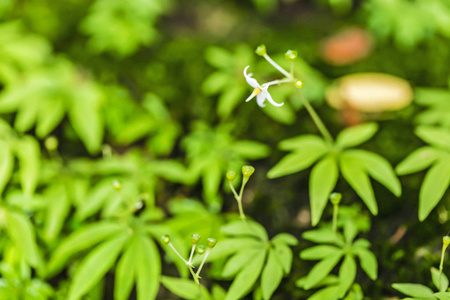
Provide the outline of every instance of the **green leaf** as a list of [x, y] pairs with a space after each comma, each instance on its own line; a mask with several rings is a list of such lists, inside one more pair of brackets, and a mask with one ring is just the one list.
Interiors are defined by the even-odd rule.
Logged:
[[370, 176], [382, 184], [398, 197], [401, 195], [401, 186], [400, 182], [395, 173], [393, 169], [387, 160], [381, 156], [372, 152], [367, 151], [357, 149], [359, 150], [351, 150], [345, 151], [345, 154], [351, 157], [355, 158], [360, 159]]
[[434, 296], [440, 300], [450, 300], [450, 292], [440, 292], [438, 293], [434, 293]]
[[329, 256], [318, 263], [311, 270], [308, 274], [306, 279], [304, 283], [304, 290], [308, 290], [314, 287], [328, 275], [340, 260], [343, 254], [343, 251], [340, 251]]
[[313, 226], [316, 226], [319, 222], [328, 201], [328, 197], [333, 190], [337, 182], [338, 177], [339, 173], [337, 165], [334, 156], [327, 156], [314, 166], [311, 172], [309, 186], [310, 193], [311, 213], [311, 221]]
[[123, 231], [128, 230], [121, 224], [114, 223], [107, 221], [101, 221], [92, 225], [88, 225], [73, 233], [69, 236], [54, 250], [47, 267], [47, 271], [46, 276], [48, 277], [57, 273], [71, 256], [81, 251], [91, 247], [104, 240]]
[[19, 140], [18, 140], [15, 146], [15, 153], [18, 158], [20, 167], [19, 172], [21, 185], [26, 195], [30, 195], [34, 193], [38, 182], [39, 177], [40, 161], [40, 148], [38, 143], [35, 139], [30, 136], [26, 136]]
[[11, 152], [11, 150], [9, 144], [5, 142], [1, 141], [0, 142], [0, 194], [1, 194], [9, 181], [12, 175], [14, 164], [14, 158]]
[[378, 130], [378, 125], [375, 123], [367, 123], [347, 128], [340, 132], [336, 139], [336, 144], [342, 148], [348, 148], [356, 146], [365, 142], [371, 138]]
[[46, 209], [46, 217], [44, 231], [44, 235], [47, 242], [53, 242], [57, 238], [63, 227], [70, 210], [70, 200], [65, 187], [61, 184], [57, 184], [50, 187], [46, 194], [48, 201]]
[[224, 266], [222, 270], [222, 276], [226, 278], [229, 278], [235, 276], [253, 257], [255, 255], [261, 251], [261, 249], [246, 249], [238, 252], [228, 259]]
[[9, 236], [19, 251], [23, 256], [27, 263], [34, 267], [39, 267], [42, 262], [41, 256], [40, 256], [35, 236], [34, 227], [29, 218], [22, 214], [9, 210], [5, 210], [6, 218], [6, 230]]
[[231, 151], [235, 152], [245, 158], [254, 160], [257, 159], [263, 158], [268, 156], [270, 152], [270, 148], [268, 146], [261, 143], [256, 142], [252, 141], [248, 141], [242, 140], [243, 141], [238, 141], [231, 145]]
[[231, 239], [220, 240], [216, 245], [211, 253], [208, 257], [207, 261], [210, 262], [221, 258], [226, 257], [235, 252], [243, 249], [260, 248], [264, 245], [261, 242], [256, 240], [253, 238], [229, 238]]
[[362, 199], [373, 215], [378, 215], [378, 208], [371, 183], [369, 178], [366, 172], [363, 168], [359, 161], [351, 157], [346, 156], [344, 152], [341, 156], [340, 164], [342, 173], [345, 179]]
[[222, 48], [216, 47], [217, 46], [212, 46], [206, 49], [205, 57], [207, 61], [210, 65], [220, 69], [228, 69], [233, 63], [233, 57], [230, 52]]
[[341, 235], [340, 235], [336, 233], [330, 229], [320, 229], [316, 230], [313, 230], [305, 232], [302, 235], [303, 238], [316, 243], [329, 243], [334, 244], [339, 246], [343, 246], [344, 245], [344, 241]]
[[207, 290], [203, 285], [197, 285], [194, 281], [186, 279], [182, 279], [178, 278], [163, 276], [161, 282], [167, 289], [176, 295], [184, 299], [193, 300], [204, 299], [206, 300], [211, 299]]
[[263, 226], [258, 223], [248, 220], [244, 221], [240, 220], [233, 221], [227, 224], [223, 225], [219, 230], [226, 235], [239, 236], [250, 236], [255, 237], [259, 239], [264, 242], [268, 241], [267, 233]]
[[[289, 103], [286, 103], [286, 104], [280, 107], [276, 107], [271, 105], [266, 105], [266, 107], [262, 108], [262, 111], [274, 120], [282, 124], [288, 125], [292, 125], [295, 121], [296, 120], [296, 116], [295, 112]], [[272, 94], [276, 101], [277, 98]], [[250, 93], [252, 91], [249, 91], [249, 95]]]
[[279, 263], [282, 267], [285, 274], [289, 274], [292, 266], [293, 254], [291, 249], [283, 243], [274, 243], [274, 247], [275, 253]]
[[219, 97], [217, 108], [217, 114], [224, 119], [228, 117], [237, 105], [243, 100], [244, 94], [246, 90], [243, 86], [232, 86], [232, 87], [225, 89], [223, 93]]
[[54, 130], [63, 119], [65, 114], [65, 108], [63, 99], [54, 98], [50, 98], [45, 101], [40, 102], [39, 112], [38, 112], [36, 124], [36, 134], [39, 138], [43, 138], [49, 134]]
[[300, 258], [304, 260], [320, 260], [325, 258], [333, 254], [341, 251], [341, 249], [337, 247], [329, 245], [320, 245], [312, 247], [311, 247], [300, 252]]
[[346, 254], [344, 260], [339, 271], [339, 289], [338, 293], [340, 298], [342, 298], [347, 292], [349, 290], [355, 279], [357, 270], [356, 263], [352, 255], [348, 254]]
[[83, 260], [75, 272], [69, 291], [68, 300], [76, 300], [85, 294], [90, 290], [103, 278], [107, 271], [111, 269], [124, 245], [129, 238], [128, 234], [121, 234], [101, 244], [91, 251]]
[[305, 147], [326, 148], [327, 147], [325, 142], [321, 137], [314, 135], [303, 135], [284, 140], [280, 142], [278, 146], [280, 150], [289, 151], [294, 151], [302, 148]]
[[230, 79], [230, 77], [227, 73], [221, 72], [215, 72], [211, 74], [202, 82], [202, 83], [201, 87], [203, 92], [207, 95], [211, 95], [219, 93], [221, 90], [225, 88]]
[[236, 300], [240, 299], [244, 296], [249, 293], [252, 287], [260, 275], [263, 267], [266, 255], [266, 248], [257, 253], [253, 258], [239, 273], [234, 280], [231, 285], [226, 296], [225, 300]]
[[137, 266], [137, 300], [151, 300], [156, 299], [159, 287], [159, 283], [161, 274], [161, 263], [159, 254], [158, 250], [156, 246], [152, 240], [146, 237], [139, 237], [140, 246], [140, 250], [136, 259], [140, 262]]
[[263, 270], [261, 278], [261, 284], [263, 299], [267, 300], [270, 299], [272, 295], [279, 285], [283, 277], [283, 268], [279, 263], [277, 255], [274, 249], [270, 249], [267, 262]]
[[298, 244], [298, 240], [293, 235], [285, 233], [279, 233], [281, 234], [277, 234], [271, 241], [274, 243], [283, 243], [292, 246], [294, 246]]
[[450, 150], [450, 133], [448, 129], [447, 128], [443, 128], [424, 126], [419, 126], [415, 131], [416, 135], [426, 142], [432, 145], [446, 150]]
[[376, 257], [371, 251], [366, 249], [367, 248], [352, 247], [352, 252], [359, 257], [361, 267], [365, 272], [372, 280], [376, 280], [377, 278], [378, 269], [378, 265]]
[[114, 298], [117, 300], [125, 300], [129, 299], [129, 295], [132, 289], [133, 285], [136, 275], [136, 270], [137, 266], [140, 262], [137, 261], [137, 257], [139, 252], [139, 245], [136, 238], [137, 237], [133, 238], [131, 243], [124, 252], [117, 265], [115, 275]]
[[325, 300], [323, 299], [332, 300], [336, 300], [340, 298], [338, 296], [339, 286], [331, 286], [320, 290], [308, 298], [308, 300]]
[[305, 144], [305, 146], [296, 150], [295, 152], [288, 154], [284, 157], [268, 172], [267, 176], [270, 178], [274, 178], [296, 173], [310, 166], [321, 157], [329, 151], [325, 144], [316, 144], [312, 143], [310, 144]]
[[393, 286], [392, 287], [398, 291], [408, 296], [417, 297], [421, 297], [434, 299], [433, 295], [433, 291], [429, 288], [423, 285], [417, 284], [408, 284], [410, 283], [402, 284], [396, 283], [391, 285]]
[[111, 179], [105, 179], [97, 184], [89, 193], [83, 202], [78, 208], [75, 214], [78, 221], [82, 221], [87, 218], [98, 212], [103, 205], [106, 200], [110, 197], [117, 194], [117, 193], [113, 188]]
[[398, 164], [396, 168], [396, 172], [400, 175], [404, 175], [421, 171], [429, 167], [438, 157], [436, 150], [434, 148], [427, 146], [417, 149], [406, 157], [403, 161]]
[[430, 169], [425, 176], [424, 180], [421, 187], [419, 197], [419, 220], [424, 221], [431, 211], [438, 203], [442, 198], [450, 183], [450, 158], [443, 158], [433, 165]]
[[432, 280], [435, 286], [440, 292], [444, 292], [448, 289], [449, 285], [449, 282], [447, 276], [443, 273], [440, 275], [439, 276], [440, 271], [433, 267], [431, 269]]

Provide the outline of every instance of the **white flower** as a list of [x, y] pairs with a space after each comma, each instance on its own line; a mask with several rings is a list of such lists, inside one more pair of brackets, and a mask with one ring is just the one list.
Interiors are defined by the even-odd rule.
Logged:
[[265, 107], [264, 103], [266, 99], [273, 105], [277, 107], [281, 107], [284, 103], [279, 103], [275, 102], [271, 96], [268, 91], [268, 87], [271, 85], [264, 84], [260, 85], [257, 81], [256, 79], [252, 78], [252, 73], [247, 74], [247, 69], [251, 66], [247, 66], [244, 70], [243, 74], [244, 74], [246, 80], [249, 85], [254, 88], [252, 94], [244, 101], [248, 102], [256, 96], [256, 100], [258, 105], [261, 107]]

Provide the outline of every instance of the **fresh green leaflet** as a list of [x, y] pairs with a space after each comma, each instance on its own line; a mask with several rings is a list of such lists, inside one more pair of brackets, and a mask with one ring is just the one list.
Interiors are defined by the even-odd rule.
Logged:
[[407, 299], [414, 299], [418, 300], [423, 299], [433, 299], [446, 300], [450, 299], [450, 293], [448, 290], [448, 286], [449, 282], [447, 276], [444, 274], [441, 275], [441, 284], [439, 284], [439, 272], [436, 268], [431, 268], [432, 281], [438, 292], [434, 292], [433, 290], [426, 286], [420, 284], [404, 283], [395, 283], [391, 286], [396, 290], [407, 296], [412, 297]]
[[205, 287], [201, 285], [200, 286], [191, 280], [171, 277], [163, 276], [161, 282], [165, 287], [173, 293], [185, 299], [190, 300], [196, 300], [200, 299], [207, 300], [224, 300], [226, 295], [226, 291], [218, 285], [214, 285], [210, 294]]
[[450, 184], [450, 133], [448, 129], [435, 127], [419, 126], [415, 132], [421, 139], [430, 144], [430, 146], [425, 146], [418, 149], [413, 152], [397, 165], [396, 170], [399, 175], [404, 175], [414, 173], [429, 168], [421, 187], [419, 197], [419, 210], [418, 214], [421, 221], [425, 220], [430, 213], [436, 206], [442, 198], [447, 189]]
[[446, 128], [450, 128], [450, 91], [443, 89], [421, 88], [416, 91], [416, 102], [421, 105], [426, 107], [428, 109], [418, 114], [415, 119], [416, 122], [422, 125], [435, 126], [440, 126]]
[[270, 178], [275, 178], [299, 172], [315, 164], [312, 169], [309, 183], [311, 212], [311, 221], [313, 226], [317, 225], [321, 218], [329, 196], [335, 187], [340, 173], [361, 198], [373, 215], [377, 215], [378, 207], [370, 180], [370, 177], [379, 182], [391, 191], [397, 197], [401, 195], [401, 185], [394, 171], [388, 161], [380, 155], [365, 150], [353, 149], [347, 149], [363, 143], [371, 138], [376, 133], [378, 126], [373, 123], [367, 123], [342, 130], [339, 134], [334, 145], [329, 145], [323, 138], [313, 135], [305, 135], [293, 138], [280, 142], [279, 149], [292, 152], [281, 159], [266, 175]]
[[[324, 228], [310, 231], [303, 233], [303, 238], [320, 244], [307, 249], [300, 252], [300, 258], [306, 260], [320, 260], [306, 276], [297, 281], [297, 286], [307, 290], [315, 288], [322, 288], [313, 295], [311, 299], [320, 299], [326, 295], [333, 295], [333, 297], [328, 299], [343, 299], [351, 289], [356, 278], [357, 267], [356, 262], [357, 257], [361, 267], [366, 274], [373, 280], [377, 280], [377, 274], [378, 264], [375, 255], [369, 250], [370, 244], [367, 240], [363, 239], [354, 240], [358, 232], [358, 228], [355, 224], [354, 220], [346, 220], [343, 224], [344, 234], [332, 231], [331, 228]], [[330, 275], [332, 271], [341, 260], [342, 260], [339, 270], [339, 276], [336, 278]]]
[[239, 220], [228, 223], [221, 227], [221, 231], [226, 237], [218, 242], [208, 259], [210, 261], [215, 261], [221, 259], [227, 259], [223, 268], [221, 276], [225, 279], [234, 279], [226, 295], [225, 300], [235, 300], [240, 299], [252, 291], [255, 284], [260, 287], [262, 294], [262, 299], [266, 300], [271, 298], [273, 294], [281, 282], [284, 275], [289, 274], [292, 262], [292, 252], [289, 247], [297, 244], [297, 240], [291, 235], [284, 233], [278, 235], [269, 241], [266, 231], [260, 224], [249, 220], [246, 221]]

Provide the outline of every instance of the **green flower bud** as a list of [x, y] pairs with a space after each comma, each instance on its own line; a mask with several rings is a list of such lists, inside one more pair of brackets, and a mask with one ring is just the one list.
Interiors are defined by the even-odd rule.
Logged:
[[267, 54], [265, 45], [264, 44], [260, 44], [262, 45], [259, 45], [255, 51], [256, 54], [261, 56], [265, 56], [263, 55]]
[[207, 246], [208, 248], [212, 248], [216, 245], [217, 241], [216, 239], [212, 238], [208, 238], [207, 241]]
[[226, 174], [226, 176], [229, 182], [230, 180], [230, 182], [233, 181], [236, 177], [236, 172], [232, 171], [228, 171]]
[[170, 243], [170, 239], [169, 235], [164, 235], [161, 237], [161, 241], [165, 244], [169, 244]]
[[295, 83], [295, 87], [298, 88], [302, 88], [303, 86], [303, 82], [300, 80], [296, 80]]
[[242, 171], [244, 178], [248, 179], [254, 172], [255, 171], [254, 167], [247, 165], [246, 165], [242, 167]]
[[191, 241], [192, 245], [197, 245], [199, 242], [201, 238], [202, 237], [198, 234], [193, 234], [191, 238]]
[[332, 193], [329, 198], [330, 198], [331, 203], [334, 205], [338, 205], [340, 202], [342, 198], [342, 195], [339, 193]]
[[113, 187], [116, 191], [120, 191], [122, 188], [122, 184], [117, 180], [113, 180], [112, 183]]
[[287, 59], [292, 61], [296, 59], [297, 57], [297, 51], [292, 50], [288, 50], [285, 54], [285, 56]]
[[198, 247], [197, 245], [196, 252], [200, 255], [204, 254], [205, 250], [205, 247], [203, 245], [199, 245]]
[[448, 246], [450, 243], [450, 236], [444, 236], [443, 238], [443, 242], [444, 246]]
[[55, 151], [57, 148], [59, 143], [57, 138], [53, 136], [49, 136], [45, 141], [45, 146], [48, 151]]

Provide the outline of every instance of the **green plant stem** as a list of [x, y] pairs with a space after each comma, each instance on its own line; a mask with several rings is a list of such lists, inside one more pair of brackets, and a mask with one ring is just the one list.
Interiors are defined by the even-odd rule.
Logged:
[[189, 264], [179, 253], [172, 244], [172, 243], [167, 244], [170, 246], [175, 253], [185, 264], [189, 266]]
[[443, 244], [441, 253], [441, 257], [439, 269], [439, 279], [438, 288], [440, 292], [441, 286], [441, 279], [443, 270], [443, 266], [445, 254], [446, 248], [449, 246], [445, 244]]
[[192, 264], [193, 255], [195, 251], [196, 245], [192, 245], [191, 251], [188, 263], [191, 264]]
[[332, 226], [333, 232], [336, 232], [337, 230], [337, 218], [338, 214], [339, 206], [338, 204], [333, 204], [333, 217]]
[[297, 90], [298, 93], [303, 104], [307, 110], [314, 122], [318, 129], [319, 130], [326, 141], [330, 146], [334, 144], [334, 141], [331, 135], [319, 116], [318, 115], [314, 109], [310, 104], [309, 102], [300, 91]]
[[291, 78], [291, 74], [288, 72], [269, 57], [269, 55], [265, 54], [262, 56], [273, 66], [284, 75], [288, 78]]
[[201, 271], [208, 256], [210, 251], [209, 247], [206, 251], [206, 252], [201, 264], [200, 265], [195, 275], [198, 277], [200, 277], [199, 275]]
[[236, 199], [238, 203], [239, 213], [242, 220], [246, 221], [246, 217], [244, 211], [243, 212], [242, 197], [243, 193], [246, 182], [243, 182], [241, 186], [240, 192], [238, 198]]

